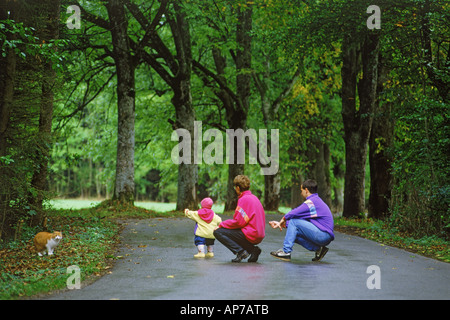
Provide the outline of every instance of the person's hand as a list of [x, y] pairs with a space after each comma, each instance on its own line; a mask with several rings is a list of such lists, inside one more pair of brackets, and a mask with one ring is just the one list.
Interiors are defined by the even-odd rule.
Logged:
[[184, 211], [185, 215], [186, 215], [189, 210], [190, 209], [185, 209]]
[[285, 221], [284, 217], [280, 220], [279, 225], [280, 223], [280, 228], [282, 231], [282, 228], [286, 228], [286, 219]]
[[214, 231], [220, 228], [221, 227], [217, 226], [214, 228]]
[[270, 221], [269, 223], [271, 227], [275, 229], [278, 228], [279, 228], [281, 232], [282, 229], [282, 227], [280, 223], [281, 222], [274, 221]]

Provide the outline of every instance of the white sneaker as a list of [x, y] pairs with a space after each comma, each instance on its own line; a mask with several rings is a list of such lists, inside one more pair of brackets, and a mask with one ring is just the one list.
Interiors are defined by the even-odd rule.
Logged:
[[285, 253], [283, 249], [278, 249], [280, 250], [274, 251], [270, 253], [272, 256], [284, 261], [291, 261], [291, 254], [289, 253]]

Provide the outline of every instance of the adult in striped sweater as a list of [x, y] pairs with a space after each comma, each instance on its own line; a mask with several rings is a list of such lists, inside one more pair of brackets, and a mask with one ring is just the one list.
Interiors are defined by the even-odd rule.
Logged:
[[320, 261], [328, 251], [327, 245], [334, 240], [334, 232], [333, 234], [334, 224], [333, 217], [328, 206], [317, 194], [317, 185], [316, 181], [310, 179], [303, 182], [301, 186], [301, 193], [305, 201], [303, 204], [287, 213], [280, 221], [270, 221], [271, 228], [287, 229], [282, 249], [272, 252], [271, 255], [279, 259], [286, 261], [290, 261], [294, 243], [298, 243], [308, 250], [315, 252], [315, 256], [311, 261]]

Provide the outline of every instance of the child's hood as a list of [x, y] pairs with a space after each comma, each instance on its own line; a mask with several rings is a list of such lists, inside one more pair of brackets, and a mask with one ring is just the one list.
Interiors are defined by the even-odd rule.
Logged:
[[213, 219], [215, 214], [213, 210], [208, 208], [202, 208], [198, 210], [198, 214], [201, 219], [207, 223], [210, 223]]

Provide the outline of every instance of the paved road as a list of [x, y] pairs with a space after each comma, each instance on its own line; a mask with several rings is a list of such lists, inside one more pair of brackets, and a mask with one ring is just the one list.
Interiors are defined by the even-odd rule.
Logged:
[[[216, 240], [215, 257], [211, 259], [200, 260], [192, 258], [196, 251], [193, 241], [193, 222], [188, 219], [155, 219], [129, 220], [122, 234], [122, 244], [116, 255], [124, 257], [117, 261], [111, 273], [104, 276], [95, 282], [78, 290], [70, 290], [47, 297], [49, 299], [80, 299], [84, 300], [107, 299], [133, 299], [192, 300], [209, 299], [228, 300], [327, 299], [450, 299], [450, 264], [434, 260], [354, 236], [337, 233], [324, 260], [320, 262], [312, 262], [313, 253], [309, 252], [298, 245], [294, 247], [291, 262], [284, 262], [270, 256], [270, 252], [281, 247], [285, 232], [272, 229], [267, 225], [267, 236], [260, 246], [263, 251], [257, 263], [242, 262], [238, 264], [230, 263], [234, 255]], [[379, 266], [380, 289], [368, 289], [367, 282], [369, 277], [375, 277], [376, 273], [367, 273], [368, 266]], [[270, 220], [280, 218], [269, 216]], [[375, 284], [375, 280], [368, 283]]]

